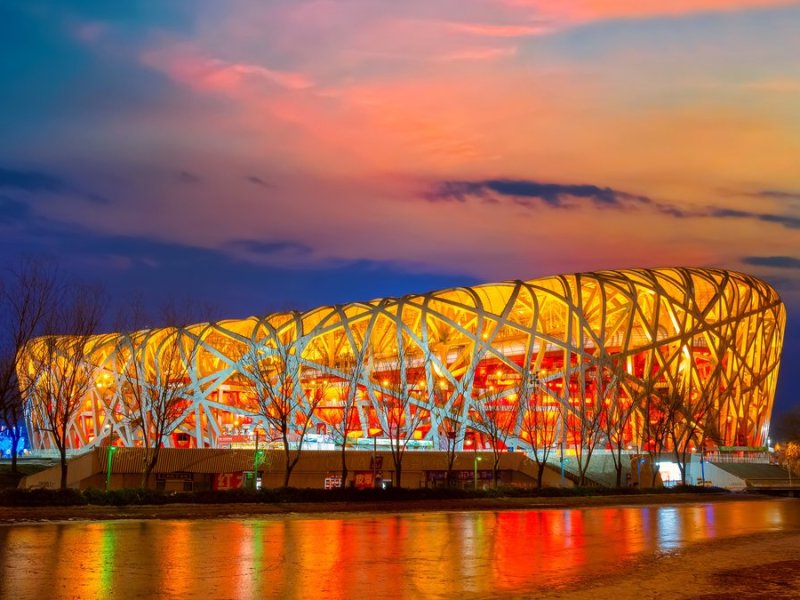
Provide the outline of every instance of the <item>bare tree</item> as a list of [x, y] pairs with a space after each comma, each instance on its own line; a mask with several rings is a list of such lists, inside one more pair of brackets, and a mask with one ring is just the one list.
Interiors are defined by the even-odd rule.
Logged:
[[22, 436], [20, 425], [24, 416], [24, 399], [30, 395], [27, 386], [32, 379], [18, 377], [18, 373], [23, 369], [23, 350], [41, 330], [43, 323], [54, 306], [56, 291], [56, 279], [54, 270], [40, 261], [26, 260], [7, 272], [0, 284], [0, 421], [6, 429], [11, 442], [11, 472], [17, 474], [18, 447]]
[[[703, 452], [703, 439], [719, 440], [719, 422], [714, 416], [722, 412], [713, 410], [715, 406], [722, 407], [733, 389], [729, 382], [724, 386], [727, 365], [726, 356], [731, 344], [724, 335], [717, 336], [716, 358], [710, 365], [707, 357], [692, 358], [693, 368], [684, 365], [683, 370], [679, 370], [674, 399], [675, 411], [673, 426], [670, 431], [670, 439], [674, 455], [680, 471], [683, 485], [687, 484], [687, 464], [691, 459], [693, 447]], [[734, 377], [740, 380], [742, 374], [736, 373]]]
[[145, 489], [149, 484], [150, 476], [158, 460], [164, 441], [182, 416], [187, 404], [185, 398], [189, 384], [189, 375], [199, 346], [195, 337], [184, 328], [170, 327], [162, 329], [137, 331], [121, 337], [117, 349], [122, 387], [121, 393], [134, 415], [131, 424], [141, 432], [142, 444], [146, 451], [141, 485]]
[[615, 487], [622, 487], [623, 457], [623, 451], [626, 446], [626, 437], [632, 418], [638, 407], [638, 396], [633, 387], [625, 384], [625, 373], [624, 366], [618, 362], [618, 358], [604, 354], [598, 358], [597, 375], [601, 381], [599, 391], [603, 396], [600, 408], [602, 412], [601, 425], [610, 450], [616, 474]]
[[94, 382], [97, 366], [92, 363], [92, 337], [100, 322], [103, 299], [99, 290], [86, 287], [71, 288], [60, 296], [56, 305], [47, 316], [44, 327], [47, 334], [34, 340], [27, 346], [30, 363], [27, 365], [32, 409], [35, 413], [35, 421], [41, 432], [47, 433], [59, 452], [61, 468], [60, 488], [67, 488], [68, 465], [66, 451], [71, 444], [74, 425], [73, 420], [79, 410], [84, 399]]
[[656, 481], [659, 475], [659, 468], [658, 461], [667, 446], [671, 427], [673, 426], [675, 413], [680, 403], [679, 397], [671, 391], [656, 388], [646, 391], [643, 399], [644, 415], [644, 421], [642, 433], [643, 437], [642, 444], [649, 456], [651, 472], [651, 487], [655, 487]]
[[576, 418], [578, 434], [580, 438], [575, 445], [576, 461], [579, 474], [579, 486], [586, 485], [589, 465], [593, 454], [603, 435], [603, 430], [604, 402], [613, 395], [618, 384], [616, 376], [609, 380], [604, 378], [604, 370], [599, 364], [594, 370], [594, 384], [592, 390], [587, 389], [586, 371], [580, 369], [578, 382], [580, 390], [578, 401], [572, 410]]
[[515, 430], [520, 412], [520, 400], [514, 396], [513, 390], [490, 386], [485, 393], [477, 398], [473, 404], [474, 413], [472, 417], [473, 427], [475, 431], [489, 438], [493, 457], [493, 486], [497, 487], [498, 481], [500, 457], [507, 448], [507, 440]]
[[789, 441], [782, 444], [779, 443], [775, 446], [777, 453], [778, 462], [787, 469], [787, 472], [791, 481], [792, 476], [800, 474], [800, 442], [796, 441]]
[[445, 450], [446, 456], [446, 487], [451, 487], [455, 484], [453, 468], [457, 457], [457, 451], [465, 437], [465, 429], [462, 423], [463, 395], [459, 394], [452, 396], [446, 381], [442, 381], [432, 392], [436, 408], [439, 412], [439, 448]]
[[335, 396], [337, 407], [341, 412], [341, 419], [337, 422], [333, 422], [331, 426], [336, 434], [341, 440], [340, 456], [341, 460], [341, 476], [342, 488], [346, 485], [348, 475], [347, 458], [348, 433], [352, 428], [353, 422], [358, 414], [358, 395], [360, 383], [364, 372], [364, 359], [363, 355], [355, 357], [349, 356], [339, 359], [339, 370], [342, 374], [342, 378], [332, 384], [335, 391]]
[[559, 428], [562, 418], [562, 405], [541, 388], [541, 382], [536, 373], [525, 370], [517, 386], [517, 392], [521, 408], [523, 412], [521, 419], [521, 431], [527, 439], [537, 466], [537, 489], [542, 489], [544, 471], [554, 447], [558, 440]]
[[371, 374], [377, 381], [380, 397], [372, 399], [381, 427], [389, 439], [389, 446], [394, 468], [396, 487], [402, 487], [402, 467], [405, 454], [414, 432], [422, 421], [423, 411], [419, 406], [421, 389], [413, 366], [414, 362], [424, 362], [424, 352], [421, 360], [420, 355], [412, 349], [411, 342], [398, 329], [397, 338], [397, 355], [391, 359], [383, 362], [381, 371]]
[[681, 481], [684, 486], [687, 481], [687, 462], [691, 459], [692, 447], [701, 447], [699, 437], [707, 428], [706, 424], [711, 414], [716, 394], [714, 390], [719, 384], [719, 378], [718, 374], [708, 379], [698, 389], [691, 380], [675, 389], [669, 403], [674, 406], [672, 417], [672, 425], [669, 430], [669, 437], [675, 459], [681, 474]]
[[317, 375], [312, 369], [304, 367], [301, 358], [304, 340], [311, 336], [301, 337], [302, 320], [300, 312], [285, 313], [285, 321], [277, 326], [269, 322], [265, 323], [263, 338], [255, 337], [249, 344], [239, 362], [242, 368], [243, 384], [255, 397], [258, 413], [268, 425], [270, 438], [280, 440], [285, 457], [284, 488], [289, 486], [291, 475], [301, 456], [304, 441], [316, 411], [324, 397], [324, 391], [312, 385], [307, 394], [303, 384]]

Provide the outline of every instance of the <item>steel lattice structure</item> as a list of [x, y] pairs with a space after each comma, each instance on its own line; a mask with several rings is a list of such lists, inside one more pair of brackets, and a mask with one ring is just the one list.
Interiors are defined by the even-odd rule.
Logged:
[[[592, 373], [611, 358], [620, 368], [618, 401], [651, 384], [656, 393], [672, 391], [686, 383], [712, 400], [706, 428], [714, 428], [717, 445], [762, 446], [766, 440], [775, 389], [785, 322], [785, 309], [776, 292], [764, 282], [744, 274], [713, 269], [669, 268], [593, 272], [469, 287], [214, 323], [91, 337], [88, 369], [95, 382], [69, 426], [69, 445], [75, 449], [98, 444], [113, 433], [116, 444], [134, 446], [142, 444], [121, 373], [137, 348], [145, 356], [156, 357], [179, 338], [185, 377], [170, 384], [180, 386], [181, 408], [171, 424], [166, 446], [215, 447], [220, 436], [245, 429], [270, 434], [268, 422], [255, 411], [241, 349], [255, 346], [265, 357], [289, 347], [287, 367], [296, 370], [298, 384], [309, 397], [323, 384], [347, 380], [354, 356], [364, 363], [358, 377], [357, 412], [346, 429], [349, 438], [394, 434], [383, 409], [398, 389], [387, 382], [396, 373], [400, 345], [405, 358], [404, 393], [411, 397], [407, 410], [415, 412], [413, 430], [401, 434], [442, 448], [444, 420], [455, 413], [459, 448], [485, 442], [472, 423], [481, 402], [517, 401], [514, 383], [535, 372], [536, 392], [561, 409], [559, 438], [568, 446], [580, 443], [575, 409], [592, 390]], [[311, 417], [311, 432], [329, 434], [341, 422], [340, 397], [328, 392]], [[652, 416], [639, 406], [625, 432], [625, 443], [646, 445], [644, 426]], [[53, 444], [41, 430], [36, 407], [29, 405], [28, 424], [34, 448], [47, 449]], [[527, 441], [518, 428], [511, 432], [506, 443], [524, 447]], [[31, 358], [23, 377], [39, 377]]]

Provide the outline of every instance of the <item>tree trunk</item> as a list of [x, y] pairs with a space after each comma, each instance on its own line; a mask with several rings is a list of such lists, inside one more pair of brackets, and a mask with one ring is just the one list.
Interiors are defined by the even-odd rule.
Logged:
[[402, 458], [398, 451], [398, 453], [393, 455], [392, 457], [395, 470], [395, 481], [392, 482], [394, 487], [401, 488], [402, 466]]
[[346, 445], [347, 439], [346, 434], [343, 439], [341, 453], [341, 462], [342, 468], [341, 483], [341, 487], [344, 488], [346, 487], [348, 472], [346, 457]]
[[651, 463], [650, 463], [652, 475], [651, 487], [654, 488], [656, 487], [656, 480], [658, 476], [660, 469], [660, 467], [651, 460]]
[[594, 447], [586, 449], [585, 455], [585, 461], [581, 460], [579, 466], [579, 470], [580, 478], [579, 485], [582, 487], [586, 485], [587, 481], [587, 477], [588, 469], [593, 453]]
[[21, 435], [18, 427], [10, 427], [12, 445], [11, 452], [11, 473], [15, 475], [19, 474], [17, 463], [18, 453], [18, 445]]
[[446, 487], [449, 488], [454, 487], [455, 481], [454, 476], [453, 467], [455, 460], [455, 453], [451, 451], [448, 455], [448, 462], [446, 476]]
[[145, 466], [145, 472], [144, 470], [141, 486], [142, 489], [149, 489], [149, 481], [152, 470], [152, 466], [149, 464]]
[[678, 462], [679, 469], [681, 474], [681, 483], [682, 485], [686, 485], [686, 457], [682, 457], [684, 458], [682, 460]]
[[148, 454], [143, 475], [142, 482], [142, 489], [147, 489], [149, 486], [149, 482], [151, 474], [154, 468], [157, 463], [159, 454], [159, 448], [152, 448], [152, 454]]
[[617, 453], [611, 455], [616, 457], [615, 463], [616, 477], [616, 487], [619, 488], [621, 487], [622, 479], [622, 468], [621, 451], [621, 447], [618, 447]]
[[[295, 454], [293, 459], [289, 460], [289, 456], [287, 456], [287, 461], [284, 482], [284, 487], [287, 488], [289, 487], [289, 481], [294, 469], [299, 461], [300, 457], [300, 449]], [[255, 478], [254, 483], [255, 485]]]
[[[285, 459], [286, 462], [285, 466], [283, 486], [284, 488], [288, 488], [292, 471], [297, 460], [293, 461], [291, 459], [291, 452], [289, 446], [288, 438], [285, 429], [282, 433]], [[254, 488], [255, 490], [257, 473], [254, 473]]]
[[59, 448], [60, 454], [61, 473], [60, 482], [60, 489], [63, 490], [67, 489], [67, 483], [68, 465], [66, 457], [66, 447], [61, 447], [63, 448]]
[[544, 461], [542, 461], [537, 463], [537, 490], [541, 490], [543, 485], [543, 475], [546, 465]]

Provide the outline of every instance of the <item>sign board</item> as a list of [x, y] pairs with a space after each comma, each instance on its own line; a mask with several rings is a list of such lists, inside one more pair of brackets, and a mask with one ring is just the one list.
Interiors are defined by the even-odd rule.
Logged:
[[193, 481], [193, 473], [187, 472], [174, 472], [170, 473], [156, 473], [156, 480], [176, 480]]
[[[217, 437], [216, 444], [217, 448], [230, 449], [255, 449], [256, 443], [256, 438], [254, 434], [224, 434]], [[263, 435], [262, 438], [260, 445], [263, 445]]]
[[244, 476], [242, 472], [233, 472], [231, 473], [220, 473], [214, 474], [213, 483], [213, 490], [227, 490], [243, 488]]
[[[474, 481], [474, 470], [453, 470], [451, 473], [451, 480], [468, 481]], [[426, 479], [429, 481], [442, 481], [447, 479], [447, 470], [429, 470], [424, 473], [426, 473]], [[477, 473], [479, 481], [493, 480], [493, 474], [492, 470], [480, 469]]]
[[336, 489], [342, 487], [342, 482], [341, 475], [330, 475], [325, 478], [324, 487], [326, 489]]
[[374, 488], [377, 481], [382, 479], [382, 473], [378, 472], [373, 478], [373, 471], [356, 471], [354, 477], [354, 484], [357, 489], [367, 489]]

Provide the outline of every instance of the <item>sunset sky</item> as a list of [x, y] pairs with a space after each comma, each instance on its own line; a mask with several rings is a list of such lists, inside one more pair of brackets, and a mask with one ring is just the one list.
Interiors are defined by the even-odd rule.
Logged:
[[307, 0], [65, 1], [9, 0], [0, 4], [0, 259], [10, 263], [22, 255], [56, 256], [67, 274], [106, 284], [114, 309], [137, 291], [155, 298], [187, 298], [215, 307], [220, 318], [430, 290], [449, 286], [609, 268], [673, 266], [713, 266], [749, 272], [774, 284], [786, 302], [789, 318], [777, 409], [800, 403], [800, 25], [800, 2], [749, 0]]

